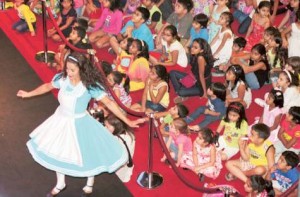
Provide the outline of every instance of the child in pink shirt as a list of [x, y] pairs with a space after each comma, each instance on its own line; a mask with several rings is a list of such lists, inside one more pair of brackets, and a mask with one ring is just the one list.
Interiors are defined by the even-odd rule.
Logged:
[[122, 20], [123, 14], [121, 10], [119, 8], [118, 1], [116, 0], [103, 0], [102, 4], [104, 8], [100, 18], [96, 23], [94, 28], [93, 31], [89, 37], [89, 39], [91, 43], [95, 43], [96, 47], [101, 48], [109, 46], [109, 40], [112, 35], [116, 35], [121, 31], [122, 25]]

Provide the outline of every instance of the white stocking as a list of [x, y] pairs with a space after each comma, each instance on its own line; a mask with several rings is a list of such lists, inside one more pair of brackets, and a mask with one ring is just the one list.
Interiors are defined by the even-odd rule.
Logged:
[[65, 175], [61, 173], [57, 172], [56, 173], [57, 179], [57, 183], [55, 187], [58, 189], [63, 189], [64, 188], [66, 184], [65, 183]]
[[83, 189], [83, 191], [86, 193], [92, 193], [94, 182], [94, 176], [90, 177], [89, 178], [88, 176], [86, 185]]

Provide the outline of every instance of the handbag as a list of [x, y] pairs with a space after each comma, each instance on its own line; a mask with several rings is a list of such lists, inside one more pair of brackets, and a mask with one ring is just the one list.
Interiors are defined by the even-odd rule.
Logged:
[[195, 85], [197, 81], [193, 73], [192, 72], [188, 72], [190, 73], [186, 73], [188, 74], [179, 80], [182, 85], [187, 88], [190, 88]]

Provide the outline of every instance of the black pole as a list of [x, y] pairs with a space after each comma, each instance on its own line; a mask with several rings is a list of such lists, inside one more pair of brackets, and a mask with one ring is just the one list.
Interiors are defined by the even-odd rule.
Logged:
[[43, 39], [44, 51], [41, 51], [36, 54], [35, 59], [41, 62], [49, 63], [54, 61], [54, 57], [55, 53], [54, 52], [50, 52], [48, 51], [47, 34], [47, 28], [46, 13], [46, 9], [45, 0], [41, 0], [42, 2], [42, 14], [43, 32]]

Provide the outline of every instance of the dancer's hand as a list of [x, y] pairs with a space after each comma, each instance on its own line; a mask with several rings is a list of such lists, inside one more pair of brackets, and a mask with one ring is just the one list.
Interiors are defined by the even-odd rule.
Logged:
[[139, 124], [141, 124], [145, 122], [146, 121], [142, 118], [132, 121], [130, 119], [127, 123], [127, 125], [131, 127], [132, 128], [139, 128]]
[[30, 96], [29, 92], [22, 90], [20, 90], [17, 92], [17, 96], [22, 98], [26, 98], [30, 97]]
[[35, 31], [31, 32], [31, 36], [33, 37], [36, 36], [35, 32], [33, 32]]

